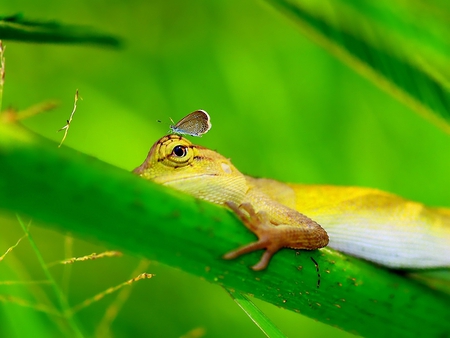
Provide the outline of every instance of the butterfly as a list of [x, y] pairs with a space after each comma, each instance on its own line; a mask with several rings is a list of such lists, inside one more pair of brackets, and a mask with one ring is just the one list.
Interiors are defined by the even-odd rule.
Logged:
[[175, 124], [170, 126], [171, 131], [176, 134], [184, 134], [201, 137], [204, 134], [208, 132], [211, 128], [210, 116], [206, 111], [202, 110], [197, 110], [182, 118], [179, 122]]

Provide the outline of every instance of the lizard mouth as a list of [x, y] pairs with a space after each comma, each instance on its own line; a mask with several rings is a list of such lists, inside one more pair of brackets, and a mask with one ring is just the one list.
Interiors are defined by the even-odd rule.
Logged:
[[182, 182], [186, 182], [195, 179], [196, 181], [204, 178], [217, 176], [217, 174], [202, 174], [198, 175], [192, 175], [190, 176], [188, 175], [174, 179], [173, 176], [167, 176], [167, 178], [162, 177], [158, 177], [157, 181], [156, 179], [155, 181], [160, 184], [167, 186], [171, 186], [174, 185], [176, 186], [182, 183]]

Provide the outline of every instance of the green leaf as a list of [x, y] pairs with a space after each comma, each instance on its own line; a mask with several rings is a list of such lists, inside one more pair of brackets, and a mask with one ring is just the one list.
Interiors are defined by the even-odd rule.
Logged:
[[0, 40], [10, 40], [40, 43], [84, 43], [114, 47], [119, 47], [120, 43], [119, 39], [113, 36], [95, 31], [86, 27], [72, 25], [68, 25], [56, 22], [42, 22], [25, 19], [20, 13], [16, 15], [0, 17]]
[[[135, 255], [157, 260], [231, 289], [249, 294], [278, 306], [291, 310], [366, 337], [382, 337], [386, 336], [407, 337], [414, 336], [441, 337], [450, 334], [449, 296], [426, 287], [421, 284], [390, 271], [342, 254], [327, 248], [310, 252], [290, 250], [283, 250], [275, 256], [267, 270], [256, 273], [247, 267], [256, 262], [260, 254], [256, 252], [234, 261], [227, 261], [221, 258], [222, 254], [240, 245], [253, 241], [253, 237], [228, 210], [146, 181], [127, 172], [67, 148], [57, 148], [57, 144], [32, 134], [19, 126], [2, 123], [0, 127], [0, 208], [28, 215], [61, 232], [69, 231], [77, 236], [106, 244], [112, 249], [117, 248]], [[317, 271], [310, 257], [317, 261], [322, 275], [320, 288], [317, 287]]]
[[228, 289], [224, 288], [233, 299], [236, 303], [247, 315], [261, 330], [267, 337], [276, 338], [282, 338], [286, 337], [276, 326], [245, 294]]
[[413, 4], [399, 0], [389, 1], [355, 1], [345, 0], [331, 1], [269, 0], [276, 6], [293, 18], [304, 34], [323, 47], [333, 55], [423, 116], [450, 134], [450, 58], [450, 49], [448, 17], [449, 10], [448, 6], [437, 1], [421, 5], [419, 1]]

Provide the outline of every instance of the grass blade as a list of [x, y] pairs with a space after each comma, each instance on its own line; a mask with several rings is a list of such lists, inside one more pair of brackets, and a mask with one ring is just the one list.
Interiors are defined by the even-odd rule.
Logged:
[[267, 337], [275, 337], [284, 338], [286, 337], [275, 325], [246, 295], [240, 292], [234, 292], [229, 289], [224, 288], [237, 304], [249, 317], [261, 330]]
[[[293, 0], [271, 0], [269, 1], [293, 18], [304, 34], [322, 46], [333, 55], [361, 74], [369, 79], [381, 88], [448, 133], [450, 133], [450, 58], [450, 45], [448, 39], [450, 32], [446, 17], [438, 18], [414, 6], [402, 5], [403, 1], [381, 2], [360, 1], [356, 2], [347, 0], [321, 2]], [[435, 4], [437, 13], [441, 8]], [[435, 34], [436, 29], [441, 34]]]
[[56, 22], [42, 22], [25, 19], [21, 14], [16, 15], [0, 17], [0, 39], [39, 43], [83, 43], [113, 47], [119, 47], [120, 43], [119, 38], [84, 27], [64, 24]]
[[20, 216], [18, 214], [17, 217], [18, 221], [26, 235], [30, 244], [34, 251], [43, 270], [46, 277], [49, 281], [58, 300], [60, 304], [62, 315], [66, 320], [72, 329], [75, 336], [78, 337], [84, 337], [77, 325], [74, 319], [70, 313], [70, 308], [64, 295], [61, 291], [53, 277], [48, 269], [42, 256], [37, 246], [27, 228], [22, 221]]

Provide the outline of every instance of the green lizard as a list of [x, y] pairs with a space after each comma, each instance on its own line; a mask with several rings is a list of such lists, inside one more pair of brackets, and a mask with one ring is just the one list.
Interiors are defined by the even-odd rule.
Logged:
[[268, 179], [258, 179], [243, 175], [225, 157], [214, 151], [194, 144], [179, 135], [169, 135], [163, 137], [154, 144], [143, 164], [132, 172], [142, 177], [216, 204], [228, 206], [259, 239], [255, 242], [225, 254], [224, 258], [231, 259], [255, 250], [266, 249], [261, 259], [252, 269], [259, 270], [266, 268], [272, 256], [283, 247], [312, 250], [328, 245], [336, 250], [392, 268], [429, 268], [450, 266], [450, 209], [426, 207], [420, 203], [408, 201], [400, 197], [374, 189], [350, 187], [286, 184]]

